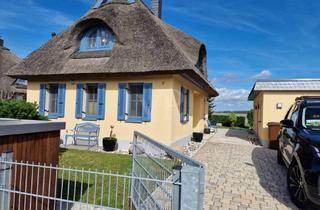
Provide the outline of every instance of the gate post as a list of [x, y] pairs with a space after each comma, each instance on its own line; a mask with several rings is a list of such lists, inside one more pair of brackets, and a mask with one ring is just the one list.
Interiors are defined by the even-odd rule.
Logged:
[[[11, 164], [0, 162], [0, 210], [9, 210], [10, 206], [10, 201], [9, 192], [6, 192], [2, 190], [10, 189], [11, 181]], [[11, 162], [13, 157], [13, 153], [12, 151], [8, 151], [1, 154], [0, 160], [3, 161]]]
[[173, 169], [173, 173], [172, 180], [173, 184], [172, 195], [172, 210], [180, 210], [181, 208], [181, 173], [181, 166], [174, 166]]
[[205, 182], [204, 177], [205, 176], [203, 167], [196, 167], [187, 165], [182, 167], [181, 174], [181, 209], [186, 210], [203, 210], [204, 206], [203, 207], [205, 186], [204, 187]]

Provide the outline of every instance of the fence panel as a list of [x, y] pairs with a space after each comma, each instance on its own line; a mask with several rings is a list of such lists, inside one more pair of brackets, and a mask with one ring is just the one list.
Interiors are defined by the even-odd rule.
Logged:
[[0, 210], [71, 210], [86, 209], [91, 210], [110, 209], [117, 210], [121, 209], [130, 210], [203, 210], [204, 174], [204, 168], [202, 164], [155, 141], [140, 133], [135, 132], [133, 143], [133, 162], [131, 174], [117, 174], [103, 171], [79, 169], [75, 168], [34, 163], [12, 161], [12, 153], [4, 153], [0, 158]]
[[[138, 191], [144, 186], [146, 190], [150, 186], [161, 186], [167, 189], [172, 189], [173, 182], [168, 181], [134, 177], [130, 175], [123, 175], [104, 172], [72, 168], [60, 167], [38, 163], [18, 162], [0, 158], [0, 168], [11, 169], [5, 175], [11, 180], [0, 186], [0, 195], [3, 196], [1, 201], [0, 210], [16, 209], [21, 210], [73, 210], [84, 209], [88, 210], [113, 209], [137, 209], [130, 202], [130, 198], [131, 183], [137, 180], [143, 185], [137, 186]], [[156, 206], [150, 204], [147, 209], [156, 209]], [[145, 199], [147, 194], [141, 194], [141, 199]], [[2, 176], [3, 180], [9, 180], [7, 179]]]
[[148, 184], [142, 182], [138, 179], [133, 180], [131, 194], [133, 205], [138, 209], [149, 209], [150, 206], [155, 207], [151, 209], [169, 209], [176, 210], [180, 209], [203, 210], [204, 187], [204, 167], [201, 163], [190, 158], [138, 132], [134, 132], [133, 149], [133, 156], [132, 177], [141, 177], [166, 181], [170, 181], [173, 183], [168, 187], [156, 183]]

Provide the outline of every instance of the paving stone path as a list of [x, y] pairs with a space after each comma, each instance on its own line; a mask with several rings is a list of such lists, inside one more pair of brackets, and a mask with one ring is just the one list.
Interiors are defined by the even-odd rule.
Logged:
[[222, 209], [239, 210], [245, 209], [252, 210], [270, 210], [297, 209], [291, 201], [287, 192], [286, 183], [286, 169], [278, 165], [276, 161], [276, 152], [262, 147], [253, 145], [247, 141], [247, 131], [220, 129], [214, 137], [207, 141], [205, 145], [198, 151], [194, 157], [204, 163], [206, 168], [205, 210], [218, 210]]

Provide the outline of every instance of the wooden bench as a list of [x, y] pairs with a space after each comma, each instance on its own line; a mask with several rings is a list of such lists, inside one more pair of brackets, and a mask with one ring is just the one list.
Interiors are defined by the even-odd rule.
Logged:
[[[67, 142], [68, 138], [72, 137], [73, 139], [73, 144], [76, 145], [77, 145], [77, 141], [87, 141], [88, 143], [88, 147], [93, 146], [98, 146], [99, 142], [99, 138], [100, 126], [92, 123], [84, 123], [80, 124], [76, 124], [75, 128], [72, 130], [73, 134], [66, 134], [65, 139], [65, 147], [67, 146]], [[90, 145], [91, 142], [95, 143], [92, 145]]]

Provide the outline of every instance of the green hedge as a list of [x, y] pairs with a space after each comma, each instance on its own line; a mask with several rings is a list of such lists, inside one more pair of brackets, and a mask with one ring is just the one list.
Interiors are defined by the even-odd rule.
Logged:
[[[227, 115], [214, 115], [214, 114], [210, 116], [210, 121], [214, 123], [220, 123], [224, 126], [229, 127], [231, 127], [232, 123], [230, 120], [229, 116]], [[242, 128], [246, 127], [245, 124], [245, 117], [241, 116], [237, 116], [237, 120], [235, 124], [236, 127], [244, 127]]]
[[224, 126], [230, 127], [231, 125], [231, 121], [229, 119], [228, 115], [211, 115], [210, 117], [210, 121], [214, 123], [220, 123]]
[[39, 115], [37, 111], [37, 104], [35, 103], [31, 103], [23, 101], [13, 100], [0, 100], [0, 118], [10, 118], [19, 119], [38, 120], [47, 120], [47, 118]]
[[235, 124], [236, 127], [240, 127], [244, 128], [245, 126], [245, 117], [241, 116], [237, 116], [237, 120]]

